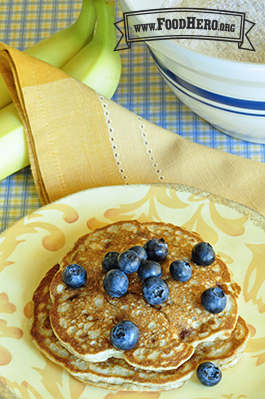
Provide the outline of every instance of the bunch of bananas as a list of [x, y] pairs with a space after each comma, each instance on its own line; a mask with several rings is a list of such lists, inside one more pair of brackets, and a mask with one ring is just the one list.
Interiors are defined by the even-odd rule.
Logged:
[[[50, 36], [24, 51], [29, 54], [65, 71], [69, 75], [92, 88], [108, 98], [112, 97], [120, 81], [121, 69], [121, 62], [119, 52], [114, 50], [116, 45], [115, 18], [115, 0], [83, 0], [81, 11], [77, 20], [73, 25]], [[21, 169], [29, 164], [28, 154], [23, 125], [3, 80], [0, 74], [0, 180]]]

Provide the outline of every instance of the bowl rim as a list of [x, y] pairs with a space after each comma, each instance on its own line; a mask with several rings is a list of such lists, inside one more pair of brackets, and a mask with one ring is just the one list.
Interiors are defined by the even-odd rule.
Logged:
[[[227, 79], [238, 80], [242, 80], [246, 82], [259, 82], [263, 83], [265, 89], [265, 64], [255, 63], [250, 63], [242, 61], [235, 61], [229, 60], [215, 56], [210, 56], [188, 48], [178, 43], [172, 43], [174, 40], [164, 40], [164, 42], [171, 42], [163, 44], [161, 42], [153, 40], [146, 43], [151, 49], [163, 55], [167, 58], [177, 63], [191, 67], [190, 63], [184, 61], [192, 58], [192, 64], [196, 66], [196, 70], [206, 73], [209, 73], [213, 76], [223, 77]], [[173, 44], [173, 50], [170, 44]]]

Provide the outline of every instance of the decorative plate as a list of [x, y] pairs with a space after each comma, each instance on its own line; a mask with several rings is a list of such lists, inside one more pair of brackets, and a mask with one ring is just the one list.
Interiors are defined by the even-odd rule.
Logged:
[[[191, 187], [179, 185], [154, 184], [148, 185], [115, 186], [92, 189], [80, 192], [43, 207], [22, 219], [4, 232], [0, 237], [0, 398], [45, 399], [143, 399], [232, 399], [258, 399], [264, 396], [265, 351], [265, 218], [249, 208]], [[76, 380], [60, 367], [54, 364], [43, 356], [31, 341], [28, 330], [28, 323], [31, 316], [31, 301], [32, 295], [43, 276], [61, 257], [72, 245], [78, 237], [99, 227], [121, 220], [137, 219], [142, 222], [154, 220], [173, 223], [198, 232], [204, 240], [210, 242], [232, 271], [235, 281], [241, 284], [240, 313], [247, 322], [251, 333], [251, 337], [241, 361], [234, 367], [224, 371], [221, 383], [212, 388], [203, 387], [194, 375], [181, 389], [165, 392], [135, 392], [111, 391], [88, 386]]]

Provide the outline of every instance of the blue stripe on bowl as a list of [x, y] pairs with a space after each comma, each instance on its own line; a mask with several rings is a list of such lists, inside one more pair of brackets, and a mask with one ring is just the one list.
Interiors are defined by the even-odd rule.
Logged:
[[[151, 50], [150, 51], [152, 56], [158, 68], [164, 77], [173, 85], [179, 90], [190, 97], [209, 106], [220, 109], [225, 111], [244, 115], [261, 117], [265, 117], [265, 114], [257, 114], [237, 111], [224, 108], [216, 106], [195, 97], [192, 94], [194, 94], [206, 100], [208, 100], [231, 107], [235, 107], [248, 110], [261, 111], [265, 111], [265, 102], [261, 101], [255, 101], [245, 100], [234, 98], [229, 97], [221, 95], [207, 91], [187, 82], [172, 72], [164, 65], [158, 60]], [[191, 94], [185, 92], [186, 91], [181, 90], [179, 86], [189, 91]], [[176, 84], [173, 83], [178, 83], [178, 87]]]

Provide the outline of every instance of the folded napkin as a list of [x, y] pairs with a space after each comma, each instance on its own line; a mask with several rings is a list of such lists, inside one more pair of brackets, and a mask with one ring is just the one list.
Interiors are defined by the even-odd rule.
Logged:
[[156, 183], [175, 183], [188, 185], [243, 204], [265, 215], [265, 164], [249, 160], [194, 143], [151, 123], [101, 95], [58, 69], [46, 63], [6, 45], [0, 43], [0, 69], [25, 127], [30, 162], [34, 179], [40, 199], [43, 205], [81, 190], [94, 187], [127, 184]]

